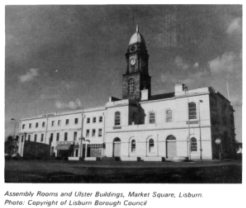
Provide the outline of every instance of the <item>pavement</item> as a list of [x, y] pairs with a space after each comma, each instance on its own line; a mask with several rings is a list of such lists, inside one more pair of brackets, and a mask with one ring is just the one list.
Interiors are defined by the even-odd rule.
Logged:
[[58, 160], [52, 161], [46, 161], [49, 163], [55, 162], [56, 163], [64, 163], [68, 165], [70, 164], [74, 166], [87, 167], [100, 168], [98, 167], [109, 168], [169, 168], [186, 167], [184, 168], [193, 167], [203, 167], [224, 166], [242, 166], [242, 161], [236, 160], [231, 160], [227, 159], [229, 160], [204, 160], [200, 161], [200, 160], [195, 161], [177, 162], [166, 161], [164, 162], [136, 162], [128, 161], [130, 162], [122, 161], [56, 161]]
[[132, 162], [110, 161], [79, 161], [45, 160], [19, 160], [5, 160], [5, 182], [23, 183], [242, 183], [242, 162], [237, 160], [224, 160], [200, 161], [178, 162]]

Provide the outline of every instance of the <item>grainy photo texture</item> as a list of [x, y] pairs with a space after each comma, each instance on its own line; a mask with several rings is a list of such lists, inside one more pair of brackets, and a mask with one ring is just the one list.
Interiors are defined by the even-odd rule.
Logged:
[[236, 5], [49, 5], [15, 6], [7, 5], [5, 9], [5, 33], [6, 37], [5, 54], [5, 182], [19, 183], [242, 183], [242, 5]]

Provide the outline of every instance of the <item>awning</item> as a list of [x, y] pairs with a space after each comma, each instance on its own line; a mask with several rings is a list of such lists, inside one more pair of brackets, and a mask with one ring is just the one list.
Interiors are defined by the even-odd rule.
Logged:
[[71, 150], [69, 149], [73, 146], [70, 144], [58, 144], [56, 147], [57, 150]]

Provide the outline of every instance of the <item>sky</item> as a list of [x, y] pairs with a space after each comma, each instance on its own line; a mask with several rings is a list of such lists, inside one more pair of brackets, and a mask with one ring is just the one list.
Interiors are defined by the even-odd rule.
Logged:
[[242, 6], [238, 5], [131, 5], [103, 5], [91, 6], [87, 5], [55, 6], [48, 5], [46, 6], [5, 6], [5, 136], [13, 134], [15, 122], [11, 118], [17, 121], [17, 126], [20, 119], [37, 115], [105, 105], [109, 96], [121, 98], [122, 94], [122, 76], [126, 70], [126, 64], [125, 55], [131, 35], [135, 32], [135, 26], [138, 21], [140, 33], [144, 36], [149, 56], [149, 72], [152, 79], [152, 95], [174, 91], [174, 85], [178, 83], [184, 83], [191, 89], [210, 86], [228, 98], [227, 84], [228, 82], [230, 99], [235, 112], [236, 139], [242, 142]]

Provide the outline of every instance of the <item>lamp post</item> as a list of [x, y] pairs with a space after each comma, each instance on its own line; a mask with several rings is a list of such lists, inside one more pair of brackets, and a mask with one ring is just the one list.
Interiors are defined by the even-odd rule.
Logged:
[[14, 132], [13, 130], [14, 134], [14, 139], [15, 137], [16, 124], [16, 119], [15, 118], [11, 118], [11, 121], [15, 121], [14, 126]]
[[191, 152], [190, 148], [191, 150], [190, 137], [190, 122], [189, 107], [189, 91], [186, 85], [184, 88], [185, 94], [188, 94], [186, 95], [187, 97], [187, 107], [188, 123], [188, 132], [187, 147], [187, 155], [189, 160], [191, 160]]
[[221, 147], [221, 139], [219, 138], [218, 137], [215, 141], [216, 144], [219, 145], [219, 157], [220, 161], [222, 158], [221, 155], [222, 157], [221, 152], [222, 154]]
[[201, 136], [202, 138], [201, 133], [201, 118], [200, 107], [200, 103], [204, 102], [202, 101], [204, 100], [199, 100], [199, 128], [200, 132], [199, 130], [200, 136], [199, 134], [200, 138], [200, 160], [202, 160], [202, 139]]

